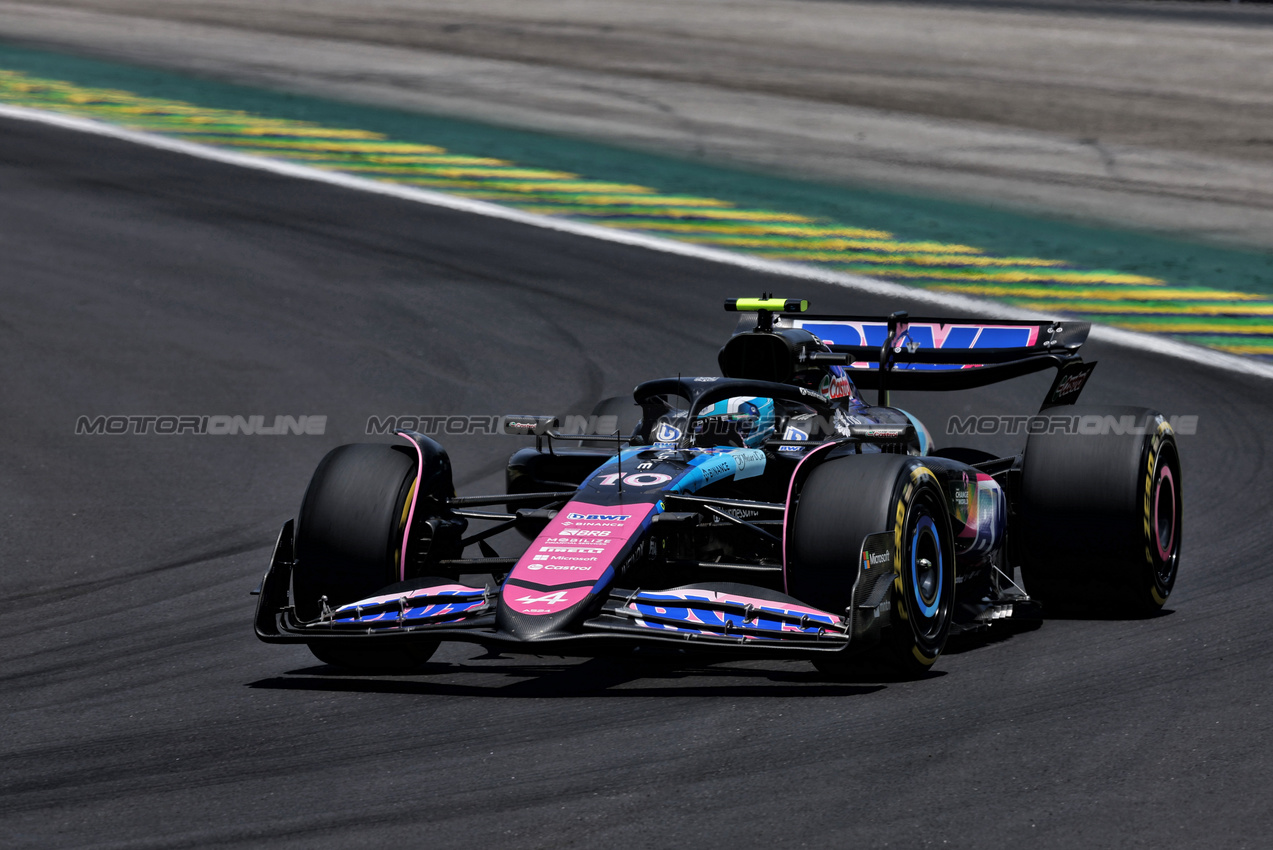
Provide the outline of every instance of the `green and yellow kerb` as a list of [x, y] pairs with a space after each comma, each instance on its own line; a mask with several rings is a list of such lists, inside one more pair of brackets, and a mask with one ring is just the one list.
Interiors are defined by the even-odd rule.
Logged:
[[727, 200], [666, 191], [483, 156], [480, 151], [456, 152], [434, 145], [391, 139], [380, 133], [255, 114], [34, 77], [0, 69], [0, 103], [66, 114], [234, 151], [397, 184], [416, 186], [550, 216], [559, 216], [774, 259], [870, 276], [927, 290], [985, 297], [1026, 309], [1089, 320], [1150, 334], [1165, 334], [1224, 351], [1273, 359], [1273, 297], [1194, 286], [1173, 286], [1169, 281], [1107, 269], [1080, 268], [1057, 259], [1023, 256], [994, 256], [972, 245], [907, 240], [889, 232], [777, 210], [741, 207]]

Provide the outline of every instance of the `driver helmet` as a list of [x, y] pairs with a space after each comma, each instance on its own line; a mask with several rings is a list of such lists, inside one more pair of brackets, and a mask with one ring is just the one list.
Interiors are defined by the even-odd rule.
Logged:
[[694, 441], [696, 446], [733, 446], [758, 448], [775, 434], [775, 407], [773, 399], [757, 397], [732, 397], [708, 406], [700, 411], [694, 427]]

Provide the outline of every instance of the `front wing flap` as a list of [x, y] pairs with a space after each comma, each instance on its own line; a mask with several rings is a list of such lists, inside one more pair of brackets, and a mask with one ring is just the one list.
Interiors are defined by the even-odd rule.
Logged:
[[663, 591], [614, 591], [598, 616], [585, 622], [585, 627], [614, 633], [712, 643], [727, 642], [742, 645], [764, 643], [792, 648], [840, 649], [849, 643], [852, 627], [847, 619], [792, 602], [756, 598], [713, 590], [693, 588], [677, 588]]

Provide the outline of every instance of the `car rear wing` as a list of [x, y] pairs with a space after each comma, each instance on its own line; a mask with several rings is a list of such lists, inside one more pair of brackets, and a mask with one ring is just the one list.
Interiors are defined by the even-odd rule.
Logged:
[[[1077, 353], [1089, 334], [1090, 323], [1058, 320], [1033, 321], [972, 318], [964, 319], [913, 317], [899, 310], [887, 318], [846, 315], [812, 315], [802, 312], [802, 302], [779, 302], [774, 298], [774, 311], [741, 312], [737, 333], [755, 331], [767, 326], [774, 329], [795, 328], [807, 330], [825, 343], [831, 352], [810, 355], [814, 362], [843, 366], [858, 388], [879, 390], [881, 404], [888, 404], [888, 390], [947, 391], [971, 389], [1052, 368], [1058, 372], [1042, 407], [1074, 403], [1096, 363], [1084, 363]], [[783, 310], [787, 303], [796, 309]]]

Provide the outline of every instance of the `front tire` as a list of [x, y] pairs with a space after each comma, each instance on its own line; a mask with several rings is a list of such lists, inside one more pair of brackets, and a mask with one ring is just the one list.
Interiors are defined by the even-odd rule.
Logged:
[[888, 595], [890, 618], [877, 646], [863, 655], [828, 655], [813, 662], [823, 674], [840, 678], [873, 664], [903, 678], [925, 674], [943, 651], [951, 626], [955, 594], [955, 565], [953, 543], [944, 495], [936, 476], [919, 459], [897, 455], [873, 454], [833, 459], [812, 471], [800, 492], [792, 532], [792, 550], [787, 577], [789, 593], [804, 602], [832, 613], [852, 613], [854, 582], [858, 574], [864, 538], [875, 532], [893, 533], [892, 589]]
[[[297, 519], [295, 539], [295, 562], [292, 575], [292, 601], [298, 617], [307, 622], [322, 616], [324, 602], [330, 609], [368, 597], [399, 580], [403, 532], [416, 483], [417, 461], [411, 451], [391, 445], [357, 444], [335, 448], [320, 462], [305, 493]], [[309, 643], [310, 651], [322, 662], [369, 672], [398, 672], [415, 667], [427, 661], [436, 645], [396, 649], [368, 649], [364, 641], [334, 642], [328, 640]]]

